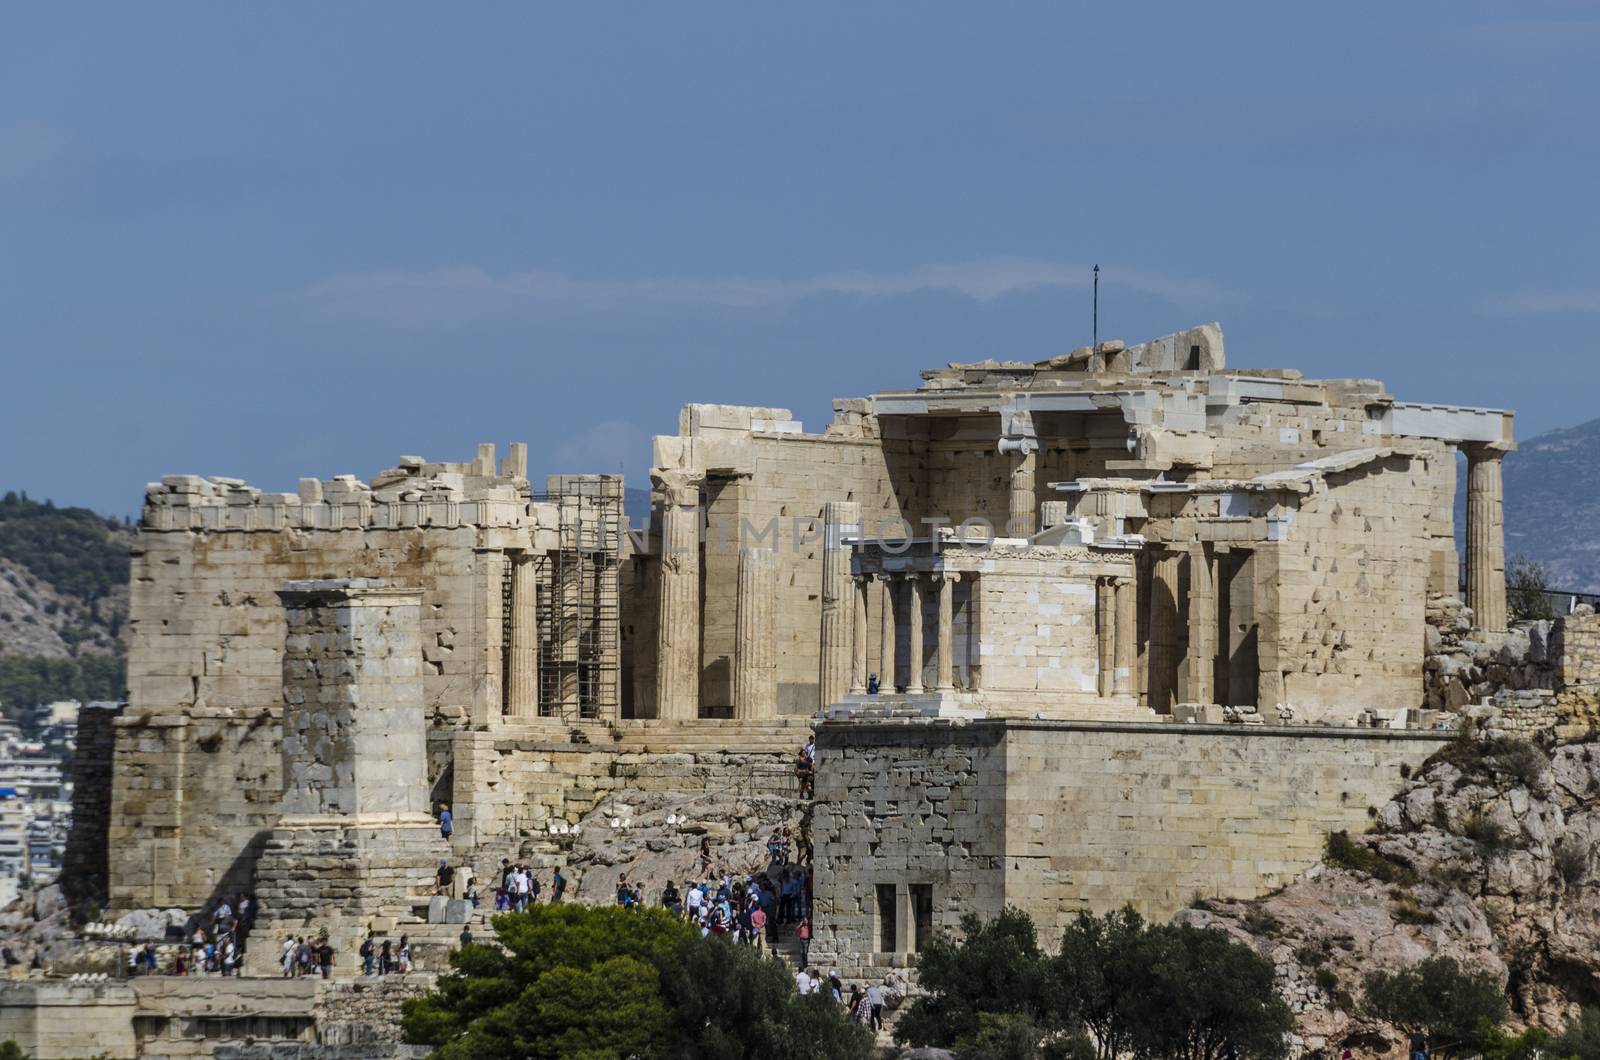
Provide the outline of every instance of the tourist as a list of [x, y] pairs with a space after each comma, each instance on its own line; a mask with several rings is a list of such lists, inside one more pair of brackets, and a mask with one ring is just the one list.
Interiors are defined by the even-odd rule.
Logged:
[[525, 872], [527, 883], [527, 904], [536, 904], [539, 898], [541, 887], [537, 875], [532, 867], [528, 867]]
[[174, 956], [173, 971], [174, 976], [183, 976], [187, 974], [188, 969], [183, 949], [180, 947]]
[[465, 895], [466, 900], [470, 903], [473, 909], [478, 908], [479, 902], [479, 889], [477, 877], [469, 877], [466, 888]]
[[797, 926], [797, 935], [800, 945], [800, 958], [802, 964], [807, 963], [811, 933], [811, 926], [808, 918], [802, 915]]
[[796, 983], [799, 994], [804, 995], [811, 993], [813, 988], [812, 984], [812, 980], [805, 969], [803, 960], [802, 966], [795, 976]]
[[297, 973], [301, 976], [309, 976], [313, 972], [315, 954], [313, 945], [303, 937], [298, 940], [297, 953]]
[[699, 923], [702, 919], [704, 895], [703, 886], [690, 886], [684, 901], [684, 909], [687, 919], [694, 923]]
[[438, 821], [442, 837], [447, 841], [451, 838], [453, 827], [453, 819], [448, 803], [438, 803]]
[[752, 941], [758, 952], [762, 952], [765, 930], [767, 923], [767, 915], [757, 904], [748, 917], [752, 936]]
[[369, 977], [373, 975], [376, 956], [374, 941], [374, 932], [369, 931], [361, 944], [358, 953], [362, 962], [363, 975]]
[[381, 945], [379, 960], [379, 976], [386, 976], [393, 970], [394, 964], [391, 941], [386, 938]]
[[871, 1026], [874, 1032], [881, 1030], [882, 1026], [882, 1015], [884, 1004], [884, 1000], [882, 992], [877, 984], [870, 984], [866, 991], [866, 1002], [870, 1005], [871, 1013]]
[[[221, 946], [221, 975], [226, 976], [232, 976], [236, 974], [239, 954], [235, 941], [231, 936], [225, 936]], [[154, 971], [155, 953], [152, 945], [149, 955], [152, 974]]]
[[861, 991], [859, 985], [852, 985], [847, 1008], [852, 1019], [856, 1022], [870, 1028], [872, 1024], [871, 1006], [866, 997]]
[[879, 694], [880, 685], [879, 678], [877, 673], [871, 673], [867, 683], [867, 695], [875, 695]]
[[842, 984], [837, 969], [830, 969], [827, 980], [827, 989], [836, 1003], [843, 1004], [844, 1000]]
[[624, 876], [619, 875], [616, 891], [616, 904], [624, 908], [631, 908], [633, 904], [633, 893], [626, 881]]
[[681, 917], [683, 909], [681, 898], [674, 882], [669, 880], [662, 893], [662, 906], [676, 917]]
[[437, 879], [437, 893], [446, 896], [451, 896], [455, 872], [445, 859], [440, 858], [439, 865], [436, 875]]
[[459, 941], [463, 947], [471, 945], [473, 941], [473, 937], [470, 929], [470, 925], [465, 925], [462, 930], [459, 936]]
[[807, 750], [803, 748], [797, 757], [795, 771], [801, 799], [809, 799], [813, 797], [813, 783], [814, 779], [813, 760]]
[[554, 872], [552, 884], [552, 891], [551, 902], [561, 902], [567, 883], [566, 879], [562, 874], [559, 865]]
[[326, 936], [323, 936], [315, 949], [316, 962], [320, 970], [321, 978], [327, 981], [331, 976], [331, 969], [334, 962], [334, 950]]
[[296, 962], [297, 944], [294, 936], [288, 936], [284, 942], [281, 957], [281, 964], [284, 978], [290, 978], [294, 976]]
[[402, 934], [397, 951], [398, 972], [403, 975], [412, 971], [412, 949], [409, 943], [408, 936]]
[[709, 836], [702, 836], [699, 846], [700, 869], [698, 874], [703, 877], [709, 874], [712, 860], [709, 840]]
[[779, 829], [775, 828], [767, 842], [767, 848], [770, 866], [781, 865], [780, 858], [783, 842]]

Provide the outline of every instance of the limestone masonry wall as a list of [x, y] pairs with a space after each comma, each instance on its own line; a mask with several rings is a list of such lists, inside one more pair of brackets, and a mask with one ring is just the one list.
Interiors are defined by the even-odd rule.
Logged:
[[1008, 903], [1032, 913], [1047, 947], [1080, 909], [1101, 913], [1130, 903], [1149, 916], [1166, 917], [1199, 896], [1254, 897], [1281, 885], [1319, 861], [1329, 831], [1365, 828], [1371, 808], [1402, 783], [1401, 767], [1419, 765], [1449, 734], [1376, 730], [986, 720], [977, 722], [827, 723], [818, 731], [819, 771], [816, 823], [818, 959], [861, 968], [895, 964], [904, 955], [885, 951], [877, 901], [883, 887], [931, 885], [931, 927], [953, 928], [967, 910], [990, 916]]

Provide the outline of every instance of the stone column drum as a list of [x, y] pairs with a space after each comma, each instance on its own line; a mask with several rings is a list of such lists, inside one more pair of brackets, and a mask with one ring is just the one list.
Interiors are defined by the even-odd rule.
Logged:
[[735, 716], [742, 719], [769, 719], [776, 716], [775, 606], [777, 582], [776, 556], [771, 549], [745, 548], [739, 553], [736, 604], [736, 634], [734, 688]]
[[515, 717], [535, 717], [538, 713], [538, 689], [539, 643], [536, 606], [537, 584], [535, 562], [531, 556], [524, 555], [514, 558], [512, 589], [512, 626], [510, 632], [510, 652], [508, 714]]
[[1488, 631], [1503, 631], [1507, 624], [1503, 514], [1502, 462], [1504, 451], [1500, 447], [1482, 445], [1466, 447], [1468, 475], [1466, 565], [1467, 569], [1467, 604], [1473, 611], [1477, 628]]
[[865, 694], [868, 668], [868, 590], [869, 580], [864, 576], [856, 576], [852, 583], [852, 605], [854, 609], [854, 617], [852, 625], [852, 666], [850, 695]]
[[880, 574], [878, 578], [881, 586], [881, 622], [879, 679], [881, 693], [892, 693], [896, 691], [896, 630], [893, 579], [887, 574]]
[[699, 638], [700, 624], [699, 481], [677, 472], [658, 472], [655, 477], [662, 499], [663, 523], [661, 539], [659, 608], [657, 646], [657, 718], [674, 720], [694, 720], [699, 714]]
[[860, 534], [861, 508], [857, 502], [831, 501], [823, 505], [824, 541], [822, 572], [819, 707], [824, 709], [844, 698], [851, 684], [854, 606], [851, 573], [851, 547], [847, 540]]
[[909, 573], [906, 577], [908, 588], [908, 661], [907, 694], [920, 694], [924, 691], [923, 676], [924, 659], [923, 614], [923, 594], [924, 576], [918, 573]]

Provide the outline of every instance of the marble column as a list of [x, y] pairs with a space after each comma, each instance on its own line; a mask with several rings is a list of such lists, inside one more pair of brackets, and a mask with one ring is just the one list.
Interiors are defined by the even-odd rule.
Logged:
[[920, 694], [924, 691], [923, 678], [924, 647], [923, 626], [923, 591], [924, 575], [914, 572], [907, 574], [908, 592], [908, 673], [906, 685], [908, 694]]
[[937, 662], [936, 691], [945, 692], [954, 691], [953, 672], [953, 600], [955, 585], [960, 575], [953, 572], [942, 572], [935, 575], [938, 594]]
[[1119, 696], [1136, 696], [1137, 636], [1137, 578], [1131, 576], [1116, 579], [1114, 606], [1115, 610], [1114, 693]]
[[1175, 704], [1178, 662], [1179, 625], [1178, 600], [1182, 553], [1162, 549], [1156, 553], [1152, 573], [1149, 607], [1149, 641], [1147, 653], [1148, 677], [1148, 705], [1156, 714], [1171, 714]]
[[865, 694], [868, 668], [868, 578], [863, 575], [854, 577], [852, 581], [852, 603], [854, 614], [852, 625], [852, 660], [850, 694], [858, 695]]
[[854, 617], [853, 592], [850, 569], [852, 548], [847, 540], [860, 534], [861, 510], [857, 502], [831, 501], [824, 505], [824, 529], [821, 604], [821, 631], [819, 693], [819, 707], [824, 709], [844, 698], [850, 686], [853, 643], [852, 621]]
[[735, 716], [741, 719], [769, 719], [776, 716], [775, 606], [777, 583], [776, 556], [770, 548], [745, 548], [739, 552], [736, 603], [736, 628], [734, 694]]
[[657, 718], [691, 721], [699, 716], [699, 637], [700, 627], [699, 480], [677, 472], [657, 473], [656, 477], [662, 497], [662, 522], [657, 653]]
[[1035, 486], [1037, 455], [1032, 449], [1013, 454], [1010, 478], [1009, 511], [1007, 535], [1030, 536], [1037, 532], [1037, 504]]
[[881, 587], [881, 624], [879, 677], [881, 692], [892, 693], [896, 690], [896, 636], [893, 579], [888, 573], [880, 573], [878, 577]]
[[513, 559], [512, 578], [512, 613], [511, 617], [509, 683], [506, 714], [516, 717], [533, 717], [538, 715], [538, 687], [539, 647], [536, 604], [537, 584], [535, 562], [532, 556], [524, 554]]
[[1096, 622], [1098, 671], [1097, 694], [1101, 697], [1112, 696], [1114, 688], [1115, 618], [1114, 600], [1114, 589], [1111, 578], [1101, 577], [1096, 580]]
[[1507, 625], [1503, 512], [1502, 464], [1504, 450], [1491, 446], [1465, 446], [1468, 469], [1466, 562], [1467, 584], [1467, 604], [1473, 610], [1475, 627], [1487, 631], [1503, 631]]
[[1214, 668], [1217, 651], [1217, 602], [1211, 557], [1202, 544], [1196, 543], [1189, 548], [1188, 643], [1187, 662], [1187, 702], [1210, 705], [1214, 700]]

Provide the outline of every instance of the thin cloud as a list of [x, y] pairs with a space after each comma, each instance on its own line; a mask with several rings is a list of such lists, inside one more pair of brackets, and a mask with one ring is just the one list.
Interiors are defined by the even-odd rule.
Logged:
[[1589, 313], [1600, 312], [1600, 290], [1576, 291], [1528, 291], [1486, 300], [1480, 307], [1483, 312], [1498, 315], [1528, 315], [1566, 313]]
[[[444, 321], [555, 310], [607, 311], [657, 307], [679, 307], [742, 310], [784, 308], [810, 299], [832, 297], [874, 301], [925, 293], [942, 293], [982, 302], [1053, 289], [1086, 289], [1090, 282], [1090, 266], [1024, 259], [993, 259], [963, 263], [926, 265], [899, 272], [848, 271], [789, 280], [742, 277], [663, 277], [616, 280], [583, 279], [544, 269], [498, 275], [474, 266], [420, 271], [388, 270], [339, 276], [322, 281], [305, 293], [307, 301], [333, 314]], [[1105, 266], [1102, 271], [1102, 284], [1157, 296], [1186, 309], [1208, 308], [1239, 301], [1238, 296], [1212, 282], [1119, 266]]]

